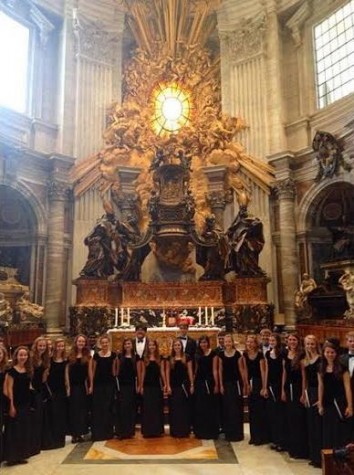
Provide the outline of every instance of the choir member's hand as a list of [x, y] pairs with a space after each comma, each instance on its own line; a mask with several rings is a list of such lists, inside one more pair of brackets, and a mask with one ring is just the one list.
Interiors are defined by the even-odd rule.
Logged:
[[190, 387], [190, 394], [194, 394], [194, 386], [193, 383]]
[[348, 418], [352, 417], [353, 415], [353, 408], [351, 407], [347, 407], [345, 411], [345, 417]]
[[88, 393], [89, 395], [93, 393], [93, 388], [91, 384], [88, 388]]
[[14, 406], [12, 405], [11, 404], [9, 411], [9, 416], [13, 418], [17, 417], [16, 416], [16, 410]]
[[243, 390], [243, 396], [248, 396], [250, 395], [252, 391], [251, 390], [251, 386], [249, 384], [245, 384]]
[[144, 392], [144, 389], [142, 385], [139, 390], [139, 392], [142, 396]]
[[321, 416], [324, 414], [324, 410], [323, 406], [322, 406], [318, 404], [318, 411]]
[[306, 398], [304, 394], [305, 393], [303, 393], [300, 398], [300, 403], [305, 406], [306, 406]]
[[171, 387], [169, 385], [167, 386], [166, 387], [166, 393], [167, 395], [171, 395], [172, 393]]
[[224, 395], [224, 388], [222, 384], [220, 387], [220, 394]]
[[263, 388], [265, 389], [262, 389], [260, 393], [264, 398], [268, 398], [269, 397], [269, 393], [267, 388]]
[[67, 387], [66, 392], [67, 397], [70, 397], [70, 388], [68, 388]]
[[[219, 392], [219, 388], [216, 384], [214, 387], [214, 392], [213, 390], [214, 394], [218, 394]], [[220, 389], [221, 391], [221, 388]]]
[[286, 394], [284, 390], [282, 390], [281, 395], [281, 400], [282, 402], [286, 402]]

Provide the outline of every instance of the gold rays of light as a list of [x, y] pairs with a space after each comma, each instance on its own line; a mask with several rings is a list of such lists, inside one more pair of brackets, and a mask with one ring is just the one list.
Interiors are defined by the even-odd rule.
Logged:
[[139, 48], [145, 51], [150, 55], [154, 52], [156, 43], [163, 45], [166, 54], [175, 57], [179, 54], [181, 47], [186, 47], [192, 50], [197, 47], [203, 48], [215, 27], [216, 23], [216, 17], [211, 14], [221, 2], [220, 0], [122, 0], [122, 3], [125, 7], [127, 14], [127, 22], [131, 30]]

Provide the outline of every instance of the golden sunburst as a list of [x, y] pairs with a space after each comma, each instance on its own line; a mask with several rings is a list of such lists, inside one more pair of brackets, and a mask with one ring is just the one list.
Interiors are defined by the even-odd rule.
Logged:
[[155, 111], [152, 124], [154, 130], [157, 135], [162, 135], [176, 132], [184, 126], [186, 126], [190, 120], [191, 105], [190, 94], [176, 83], [170, 84], [159, 84], [155, 89], [153, 93], [153, 99]]

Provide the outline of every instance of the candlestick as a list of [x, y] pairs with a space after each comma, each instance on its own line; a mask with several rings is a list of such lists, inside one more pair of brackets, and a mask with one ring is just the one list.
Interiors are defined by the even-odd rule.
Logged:
[[205, 310], [205, 324], [207, 327], [208, 323], [208, 308], [206, 305]]
[[211, 323], [213, 327], [215, 325], [214, 312], [214, 307], [211, 307]]
[[118, 326], [118, 308], [115, 308], [115, 316], [114, 327], [117, 328]]
[[130, 309], [128, 306], [127, 311], [127, 321], [129, 328], [130, 326]]
[[201, 307], [199, 307], [198, 310], [198, 324], [201, 325], [202, 323], [202, 316]]
[[124, 321], [124, 310], [122, 306], [120, 309], [121, 327], [122, 325], [123, 327]]
[[165, 328], [166, 326], [166, 315], [165, 310], [163, 307], [162, 318], [162, 327]]

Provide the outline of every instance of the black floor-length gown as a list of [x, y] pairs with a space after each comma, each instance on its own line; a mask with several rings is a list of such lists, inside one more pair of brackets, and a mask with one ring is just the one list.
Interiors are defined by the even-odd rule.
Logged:
[[291, 457], [304, 459], [308, 457], [308, 438], [306, 414], [305, 406], [300, 401], [302, 394], [302, 375], [300, 362], [298, 365], [294, 365], [292, 360], [286, 355], [285, 360], [286, 379], [285, 383], [286, 401], [285, 407], [286, 415], [286, 419], [287, 449]]
[[260, 395], [262, 387], [261, 362], [264, 358], [263, 352], [259, 351], [254, 358], [251, 358], [246, 351], [244, 355], [248, 372], [248, 377], [251, 390], [248, 400], [250, 431], [250, 439], [255, 445], [259, 445], [269, 442], [269, 437], [267, 423], [265, 415], [266, 411], [266, 399]]
[[114, 430], [114, 415], [113, 411], [114, 407], [114, 399], [115, 379], [113, 375], [113, 367], [116, 357], [116, 353], [112, 352], [109, 356], [105, 357], [101, 356], [96, 352], [93, 358], [96, 364], [93, 387], [91, 429], [92, 435], [92, 440], [97, 441], [105, 440], [113, 438]]
[[4, 431], [4, 427], [5, 405], [5, 397], [3, 393], [3, 388], [5, 377], [5, 371], [1, 371], [3, 372], [0, 372], [0, 463], [2, 462], [4, 454], [4, 440], [3, 435]]
[[191, 408], [190, 385], [188, 375], [187, 363], [180, 360], [175, 360], [174, 365], [171, 358], [170, 365], [170, 378], [171, 394], [169, 398], [169, 415], [170, 435], [174, 437], [187, 437], [190, 435], [191, 427]]
[[69, 422], [71, 435], [75, 438], [88, 433], [88, 401], [87, 394], [88, 372], [88, 362], [81, 363], [82, 358], [77, 358], [73, 364], [69, 364], [69, 377], [70, 385], [69, 408]]
[[310, 363], [305, 366], [305, 371], [307, 384], [306, 397], [306, 410], [307, 422], [308, 436], [309, 458], [312, 463], [317, 466], [321, 465], [322, 434], [322, 418], [319, 414], [317, 405], [318, 399], [318, 370], [320, 357], [314, 362]]
[[52, 360], [50, 366], [46, 390], [47, 399], [44, 406], [44, 417], [42, 440], [42, 449], [46, 450], [51, 449], [60, 448], [65, 446], [65, 437], [68, 430], [68, 399], [66, 394], [65, 377], [65, 372], [67, 361], [57, 362]]
[[324, 391], [324, 396], [323, 405], [324, 409], [323, 420], [323, 448], [340, 448], [353, 441], [351, 437], [351, 432], [352, 418], [345, 418], [344, 412], [347, 406], [343, 379], [343, 375], [336, 377], [334, 373], [326, 372], [323, 377]]
[[267, 425], [269, 430], [270, 440], [277, 447], [284, 449], [286, 445], [285, 434], [285, 403], [281, 401], [282, 380], [284, 355], [281, 353], [275, 358], [270, 357], [272, 352], [268, 351], [265, 356], [267, 361], [268, 369], [268, 376], [267, 385], [269, 396], [266, 402], [266, 407]]
[[18, 462], [26, 459], [32, 455], [32, 444], [31, 439], [32, 435], [31, 402], [31, 396], [30, 385], [31, 379], [27, 372], [23, 373], [18, 372], [14, 367], [7, 372], [13, 379], [13, 399], [16, 412], [16, 417], [6, 417], [4, 439], [4, 460], [10, 463]]
[[128, 357], [119, 355], [120, 364], [119, 367], [119, 373], [116, 388], [116, 409], [115, 432], [119, 438], [132, 438], [135, 434], [136, 412], [136, 386], [137, 370], [135, 357]]
[[45, 397], [43, 379], [43, 375], [46, 368], [41, 364], [41, 365], [34, 367], [32, 380], [33, 394], [32, 402], [31, 421], [31, 430], [32, 428], [31, 442], [32, 450], [31, 455], [35, 455], [40, 453], [42, 442], [43, 423], [44, 405], [45, 405], [44, 400]]
[[240, 441], [244, 439], [243, 422], [243, 383], [238, 364], [242, 354], [238, 351], [237, 350], [233, 356], [227, 356], [223, 351], [219, 356], [222, 361], [223, 368], [222, 375], [222, 381], [224, 389], [224, 393], [222, 396], [222, 427], [224, 431], [226, 439], [232, 441]]
[[208, 355], [198, 355], [196, 365], [196, 369], [194, 397], [194, 407], [193, 414], [194, 416], [193, 425], [195, 436], [200, 439], [217, 439], [219, 431], [218, 415], [217, 398], [214, 392], [213, 362], [216, 357], [216, 353], [212, 350]]
[[162, 435], [164, 431], [163, 416], [163, 392], [161, 387], [160, 370], [159, 364], [155, 361], [151, 361], [146, 365], [145, 372], [145, 376], [143, 386], [143, 394], [142, 411], [141, 426], [143, 437], [157, 437]]

